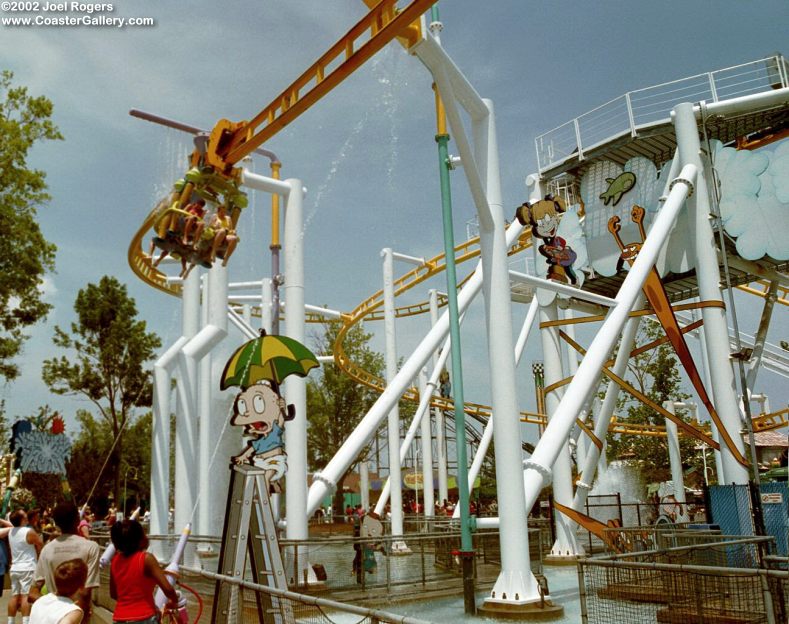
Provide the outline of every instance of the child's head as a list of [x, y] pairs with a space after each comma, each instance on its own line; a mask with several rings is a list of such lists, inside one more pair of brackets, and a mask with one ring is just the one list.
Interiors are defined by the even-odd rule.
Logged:
[[55, 569], [54, 578], [57, 596], [71, 597], [84, 586], [87, 578], [88, 570], [87, 564], [82, 559], [72, 559], [62, 563]]
[[146, 549], [148, 545], [148, 539], [141, 524], [135, 520], [124, 520], [121, 522], [117, 522], [112, 526], [110, 534], [111, 540], [117, 551], [127, 556]]

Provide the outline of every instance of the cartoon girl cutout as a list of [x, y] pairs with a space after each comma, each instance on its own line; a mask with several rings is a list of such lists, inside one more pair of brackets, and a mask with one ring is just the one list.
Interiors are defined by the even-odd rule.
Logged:
[[569, 246], [564, 238], [556, 235], [562, 215], [566, 210], [564, 201], [549, 194], [544, 199], [532, 204], [525, 202], [516, 211], [516, 217], [521, 224], [525, 226], [530, 224], [532, 228], [532, 235], [545, 241], [538, 248], [539, 253], [545, 257], [548, 265], [547, 278], [564, 283], [570, 282], [575, 286], [578, 282], [577, 277], [573, 268], [573, 264], [577, 258], [576, 252]]

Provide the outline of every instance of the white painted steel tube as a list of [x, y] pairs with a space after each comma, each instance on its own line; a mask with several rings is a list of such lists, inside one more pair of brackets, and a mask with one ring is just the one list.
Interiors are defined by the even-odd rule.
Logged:
[[[540, 306], [539, 318], [546, 388], [562, 380], [564, 376], [561, 347], [557, 326], [543, 327], [545, 323], [558, 321], [558, 311], [555, 298], [549, 305]], [[566, 507], [571, 507], [573, 498], [571, 461], [568, 443], [570, 433], [573, 427], [569, 427], [561, 442], [560, 447], [552, 465], [553, 475], [552, 489], [555, 500]], [[556, 539], [551, 550], [551, 557], [560, 557], [575, 556], [580, 553], [575, 535], [576, 524], [562, 513], [554, 513], [554, 522]], [[560, 403], [561, 388], [551, 392], [547, 392], [545, 398], [545, 408], [549, 425]], [[580, 407], [576, 415], [581, 411]]]
[[[186, 336], [180, 336], [154, 364], [154, 374], [151, 467], [151, 504], [150, 531], [157, 535], [165, 535], [169, 533], [170, 466], [170, 448], [171, 380], [182, 346], [189, 340]], [[162, 551], [157, 555], [164, 555]]]
[[525, 464], [525, 489], [528, 509], [534, 504], [542, 487], [550, 482], [551, 468], [560, 450], [564, 440], [574, 425], [576, 416], [583, 408], [589, 395], [596, 385], [600, 370], [604, 364], [621, 331], [649, 273], [652, 269], [660, 251], [697, 176], [698, 168], [693, 165], [685, 165], [676, 181], [664, 206], [658, 214], [638, 256], [622, 284], [616, 298], [618, 304], [611, 309], [587, 352], [555, 413], [550, 421], [531, 458]]
[[[403, 535], [403, 511], [400, 448], [401, 447], [399, 409], [396, 401], [389, 410], [387, 432], [389, 467], [389, 479], [391, 506], [391, 536], [396, 537]], [[389, 248], [385, 248], [380, 252], [383, 259], [383, 284], [386, 380], [388, 384], [392, 383], [397, 373], [397, 352], [396, 343], [393, 251]], [[399, 549], [400, 544], [395, 543]]]
[[273, 322], [273, 307], [272, 278], [265, 278], [262, 280], [261, 291], [261, 329], [264, 329], [267, 333], [271, 333]]
[[[448, 485], [447, 454], [445, 434], [445, 420], [443, 411], [435, 407], [434, 412], [436, 427], [436, 438], [438, 482], [438, 493], [439, 503], [443, 505], [445, 501], [448, 501]], [[431, 327], [435, 325], [438, 320], [438, 293], [436, 289], [429, 290], [429, 300]], [[438, 355], [433, 353], [433, 363], [434, 371], [440, 368], [438, 364]]]
[[[485, 185], [486, 195], [482, 203], [475, 196], [475, 204], [479, 218], [481, 258], [484, 276], [483, 289], [485, 304], [496, 463], [497, 497], [499, 501], [501, 572], [486, 601], [520, 603], [534, 602], [540, 599], [539, 587], [530, 567], [527, 525], [528, 508], [523, 497], [523, 477], [519, 469], [523, 457], [519, 413], [517, 400], [508, 259], [501, 191], [495, 116], [492, 101], [484, 100], [489, 112], [486, 119], [471, 119], [476, 158], [470, 162], [461, 151], [466, 176], [471, 179], [472, 164], [476, 162]], [[463, 135], [463, 127], [452, 125], [452, 131], [457, 143], [461, 145], [458, 135]]]
[[[446, 364], [450, 351], [451, 338], [447, 337], [436, 364], [426, 384], [428, 391], [420, 394], [420, 400], [411, 423], [400, 445], [399, 452], [400, 464], [402, 465], [408, 455], [408, 450], [415, 437], [416, 431], [421, 422], [423, 415], [427, 410], [440, 373]], [[375, 508], [377, 514], [382, 515], [389, 499], [391, 488], [390, 479], [386, 478]], [[460, 322], [462, 323], [462, 316]]]
[[[323, 470], [314, 475], [308, 498], [308, 513], [314, 513], [326, 495], [333, 493], [340, 476], [344, 473], [373, 436], [392, 405], [396, 403], [420, 369], [428, 360], [449, 331], [449, 320], [446, 310], [413, 352], [404, 362], [396, 376], [361, 420], [354, 431]], [[462, 313], [478, 293], [482, 284], [482, 264], [478, 264], [474, 272], [458, 293], [458, 309]], [[510, 225], [507, 231], [507, 244], [513, 245], [524, 228], [516, 222]]]
[[177, 385], [178, 408], [176, 414], [175, 467], [174, 494], [176, 526], [189, 523], [196, 500], [198, 483], [196, 462], [199, 443], [198, 439], [195, 390], [196, 365], [192, 362], [191, 370], [183, 349], [197, 336], [200, 318], [200, 277], [197, 271], [193, 271], [183, 283], [182, 300], [182, 335], [188, 339], [178, 355], [177, 370]]
[[615, 305], [615, 300], [607, 297], [590, 292], [584, 291], [578, 288], [559, 283], [555, 281], [541, 278], [516, 271], [510, 270], [509, 275], [514, 281], [533, 285], [578, 299], [608, 307]]
[[[424, 517], [433, 517], [435, 514], [435, 508], [433, 474], [432, 433], [431, 412], [428, 404], [423, 411], [423, 413], [420, 417], [421, 425], [421, 441], [423, 476], [423, 491]], [[420, 393], [428, 397], [432, 395], [436, 385], [429, 386], [427, 382], [427, 377], [424, 367], [419, 375], [420, 385]]]
[[[694, 249], [699, 296], [702, 301], [723, 303], [720, 287], [720, 274], [716, 250], [716, 239], [710, 221], [711, 210], [706, 180], [700, 155], [701, 149], [696, 121], [692, 104], [679, 104], [672, 113], [676, 132], [679, 156], [684, 165], [691, 165], [698, 168], [697, 191], [689, 203], [690, 216], [695, 230]], [[745, 446], [740, 434], [741, 424], [733, 371], [731, 364], [726, 313], [723, 307], [704, 307], [702, 313], [705, 329], [705, 347], [707, 351], [714, 404], [719, 417], [737, 450], [741, 455], [745, 455]], [[722, 461], [727, 482], [739, 484], [747, 483], [749, 478], [748, 469], [739, 463], [725, 444], [721, 444]]]
[[[734, 115], [762, 109], [784, 105], [789, 103], [789, 88], [783, 88], [775, 90], [757, 93], [717, 102], [705, 103], [705, 114], [707, 118], [717, 115]], [[702, 107], [698, 105], [686, 104], [692, 107], [692, 113], [696, 119], [702, 120]], [[674, 120], [676, 109], [670, 114]]]
[[424, 257], [417, 257], [396, 252], [392, 252], [393, 259], [413, 264], [417, 266], [421, 266], [425, 264], [425, 260]]
[[535, 296], [530, 303], [525, 320], [522, 325], [515, 347], [515, 365], [517, 366], [521, 359], [528, 338], [539, 308], [539, 304]]
[[488, 110], [482, 98], [473, 86], [442, 47], [430, 37], [426, 37], [423, 41], [412, 47], [411, 51], [422, 61], [435, 78], [436, 68], [442, 67], [446, 73], [448, 82], [454, 92], [454, 97], [470, 115], [474, 119], [485, 118], [488, 114]]
[[[306, 402], [306, 379], [291, 374], [284, 382], [284, 392], [287, 402], [295, 406], [295, 418], [285, 424], [286, 435], [285, 439], [288, 465], [286, 495], [287, 539], [308, 539], [307, 486], [307, 425]], [[305, 340], [303, 202], [304, 197], [302, 182], [297, 179], [289, 179], [284, 182], [292, 189], [287, 197], [283, 233], [285, 272], [284, 296], [288, 303], [288, 309], [285, 318], [285, 332], [287, 336], [303, 344]], [[302, 558], [305, 565], [307, 557]]]
[[[212, 351], [226, 338], [228, 327], [227, 300], [228, 270], [217, 261], [207, 275], [204, 291], [204, 306], [206, 324], [194, 339], [184, 347], [184, 355], [199, 363], [200, 384], [198, 388], [198, 407], [197, 414], [200, 424], [198, 454], [198, 465], [195, 472], [198, 476], [198, 519], [199, 535], [220, 535], [220, 528], [212, 525], [212, 518], [216, 517], [215, 508], [224, 506], [220, 499], [209, 494], [213, 483], [211, 457], [218, 438], [218, 432], [222, 430], [224, 414], [214, 414], [212, 409], [214, 394], [218, 389], [211, 381], [211, 369]], [[188, 523], [175, 523], [182, 526]]]
[[[674, 496], [675, 499], [680, 506], [675, 520], [679, 522], [688, 522], [688, 518], [684, 483], [684, 478], [677, 425], [673, 420], [666, 418], [665, 423], [670, 466]], [[663, 406], [669, 413], [675, 414], [675, 401], [664, 401]]]
[[252, 189], [280, 195], [287, 197], [290, 192], [292, 187], [287, 181], [283, 181], [253, 173], [247, 169], [242, 168], [241, 183], [242, 184]]
[[[592, 488], [600, 459], [605, 449], [600, 449], [594, 444], [590, 444], [587, 448], [585, 460], [577, 482], [577, 486], [573, 502], [573, 509], [579, 511], [584, 508], [589, 492]], [[628, 319], [623, 330], [619, 348], [612, 369], [613, 373], [622, 378], [625, 374], [631, 351], [634, 345], [641, 319], [640, 317], [633, 317]], [[618, 400], [621, 387], [613, 381], [609, 381], [604, 399], [595, 418], [594, 433], [599, 440], [605, 441], [612, 416]], [[634, 308], [640, 307], [643, 300], [643, 295], [635, 299]]]

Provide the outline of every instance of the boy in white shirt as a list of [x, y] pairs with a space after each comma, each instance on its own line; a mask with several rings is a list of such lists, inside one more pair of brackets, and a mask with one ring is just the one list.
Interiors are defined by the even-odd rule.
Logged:
[[74, 559], [62, 563], [55, 569], [54, 576], [56, 592], [47, 594], [38, 599], [33, 605], [30, 614], [30, 624], [79, 624], [83, 617], [83, 611], [75, 602], [86, 582], [88, 571], [86, 563], [81, 559]]

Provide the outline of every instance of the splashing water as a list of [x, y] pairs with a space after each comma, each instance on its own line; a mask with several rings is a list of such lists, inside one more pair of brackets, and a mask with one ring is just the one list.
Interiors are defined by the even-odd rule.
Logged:
[[330, 191], [333, 180], [347, 157], [356, 148], [356, 142], [360, 135], [367, 127], [371, 119], [387, 119], [389, 123], [388, 132], [389, 140], [387, 164], [387, 185], [390, 191], [395, 191], [394, 176], [399, 155], [396, 119], [400, 101], [396, 98], [397, 87], [400, 83], [398, 76], [400, 65], [398, 61], [402, 54], [395, 54], [400, 51], [389, 48], [385, 49], [371, 61], [371, 70], [381, 90], [376, 96], [374, 106], [366, 108], [362, 117], [354, 126], [331, 163], [328, 173], [315, 194], [315, 200], [308, 212], [304, 221], [302, 236], [317, 212], [323, 199]]

